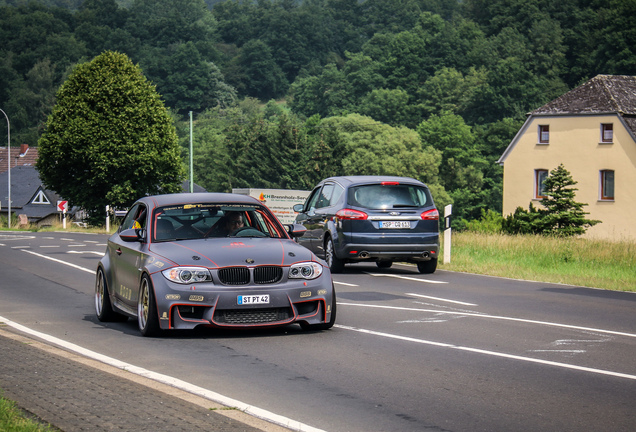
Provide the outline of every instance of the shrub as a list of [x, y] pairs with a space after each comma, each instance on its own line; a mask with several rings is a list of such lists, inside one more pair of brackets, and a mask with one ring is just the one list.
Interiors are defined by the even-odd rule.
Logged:
[[499, 213], [489, 209], [487, 211], [481, 208], [481, 218], [478, 220], [466, 221], [462, 221], [465, 229], [469, 231], [486, 234], [489, 233], [493, 234], [501, 232], [504, 219]]
[[597, 220], [589, 220], [584, 217], [587, 213], [582, 210], [586, 204], [577, 202], [574, 199], [577, 188], [571, 187], [577, 184], [567, 169], [562, 164], [550, 172], [543, 185], [543, 195], [546, 197], [541, 200], [544, 209], [537, 209], [530, 203], [528, 212], [519, 206], [513, 214], [506, 217], [503, 222], [503, 231], [512, 234], [537, 234], [563, 236], [572, 236], [584, 234], [587, 228], [602, 222]]

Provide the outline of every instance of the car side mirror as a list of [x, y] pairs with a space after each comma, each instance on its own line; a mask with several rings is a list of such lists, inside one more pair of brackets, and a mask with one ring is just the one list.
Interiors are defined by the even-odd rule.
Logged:
[[122, 230], [119, 235], [122, 241], [127, 242], [141, 242], [145, 240], [146, 234], [146, 230], [142, 229], [136, 229], [133, 228], [129, 229]]
[[297, 204], [293, 206], [293, 211], [297, 213], [301, 213], [303, 210], [304, 205], [302, 204]]
[[303, 225], [299, 224], [290, 224], [288, 225], [287, 226], [287, 231], [292, 238], [296, 238], [300, 237], [304, 235], [306, 231], [306, 229]]

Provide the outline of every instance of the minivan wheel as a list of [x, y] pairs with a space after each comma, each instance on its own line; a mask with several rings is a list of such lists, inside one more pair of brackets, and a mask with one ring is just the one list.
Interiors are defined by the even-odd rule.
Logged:
[[432, 259], [428, 261], [421, 261], [417, 263], [417, 266], [420, 273], [425, 274], [431, 274], [435, 272], [437, 265], [437, 259]]
[[344, 267], [344, 261], [336, 256], [332, 239], [328, 237], [325, 243], [325, 259], [332, 273], [339, 273], [343, 271]]

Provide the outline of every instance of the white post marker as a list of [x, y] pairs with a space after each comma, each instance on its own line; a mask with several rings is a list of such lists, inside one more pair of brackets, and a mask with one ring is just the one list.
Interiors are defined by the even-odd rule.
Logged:
[[445, 218], [444, 241], [444, 247], [443, 260], [444, 264], [449, 264], [451, 261], [451, 223], [452, 205], [448, 204], [450, 205], [445, 206], [445, 212], [444, 216]]
[[106, 232], [109, 233], [110, 231], [110, 218], [109, 211], [109, 207], [107, 204], [106, 209]]

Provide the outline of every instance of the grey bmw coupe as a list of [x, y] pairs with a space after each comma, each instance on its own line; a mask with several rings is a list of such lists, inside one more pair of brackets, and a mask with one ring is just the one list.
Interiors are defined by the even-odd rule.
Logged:
[[324, 330], [333, 327], [336, 317], [336, 296], [328, 265], [293, 239], [304, 234], [304, 227], [294, 224], [284, 227], [272, 213], [258, 200], [245, 195], [213, 193], [196, 193], [149, 196], [138, 200], [127, 213], [118, 231], [109, 238], [106, 252], [96, 270], [95, 307], [99, 321], [119, 321], [134, 317], [143, 336], [151, 336], [168, 329], [192, 329], [198, 326], [238, 328], [281, 326], [297, 323], [306, 330]]

